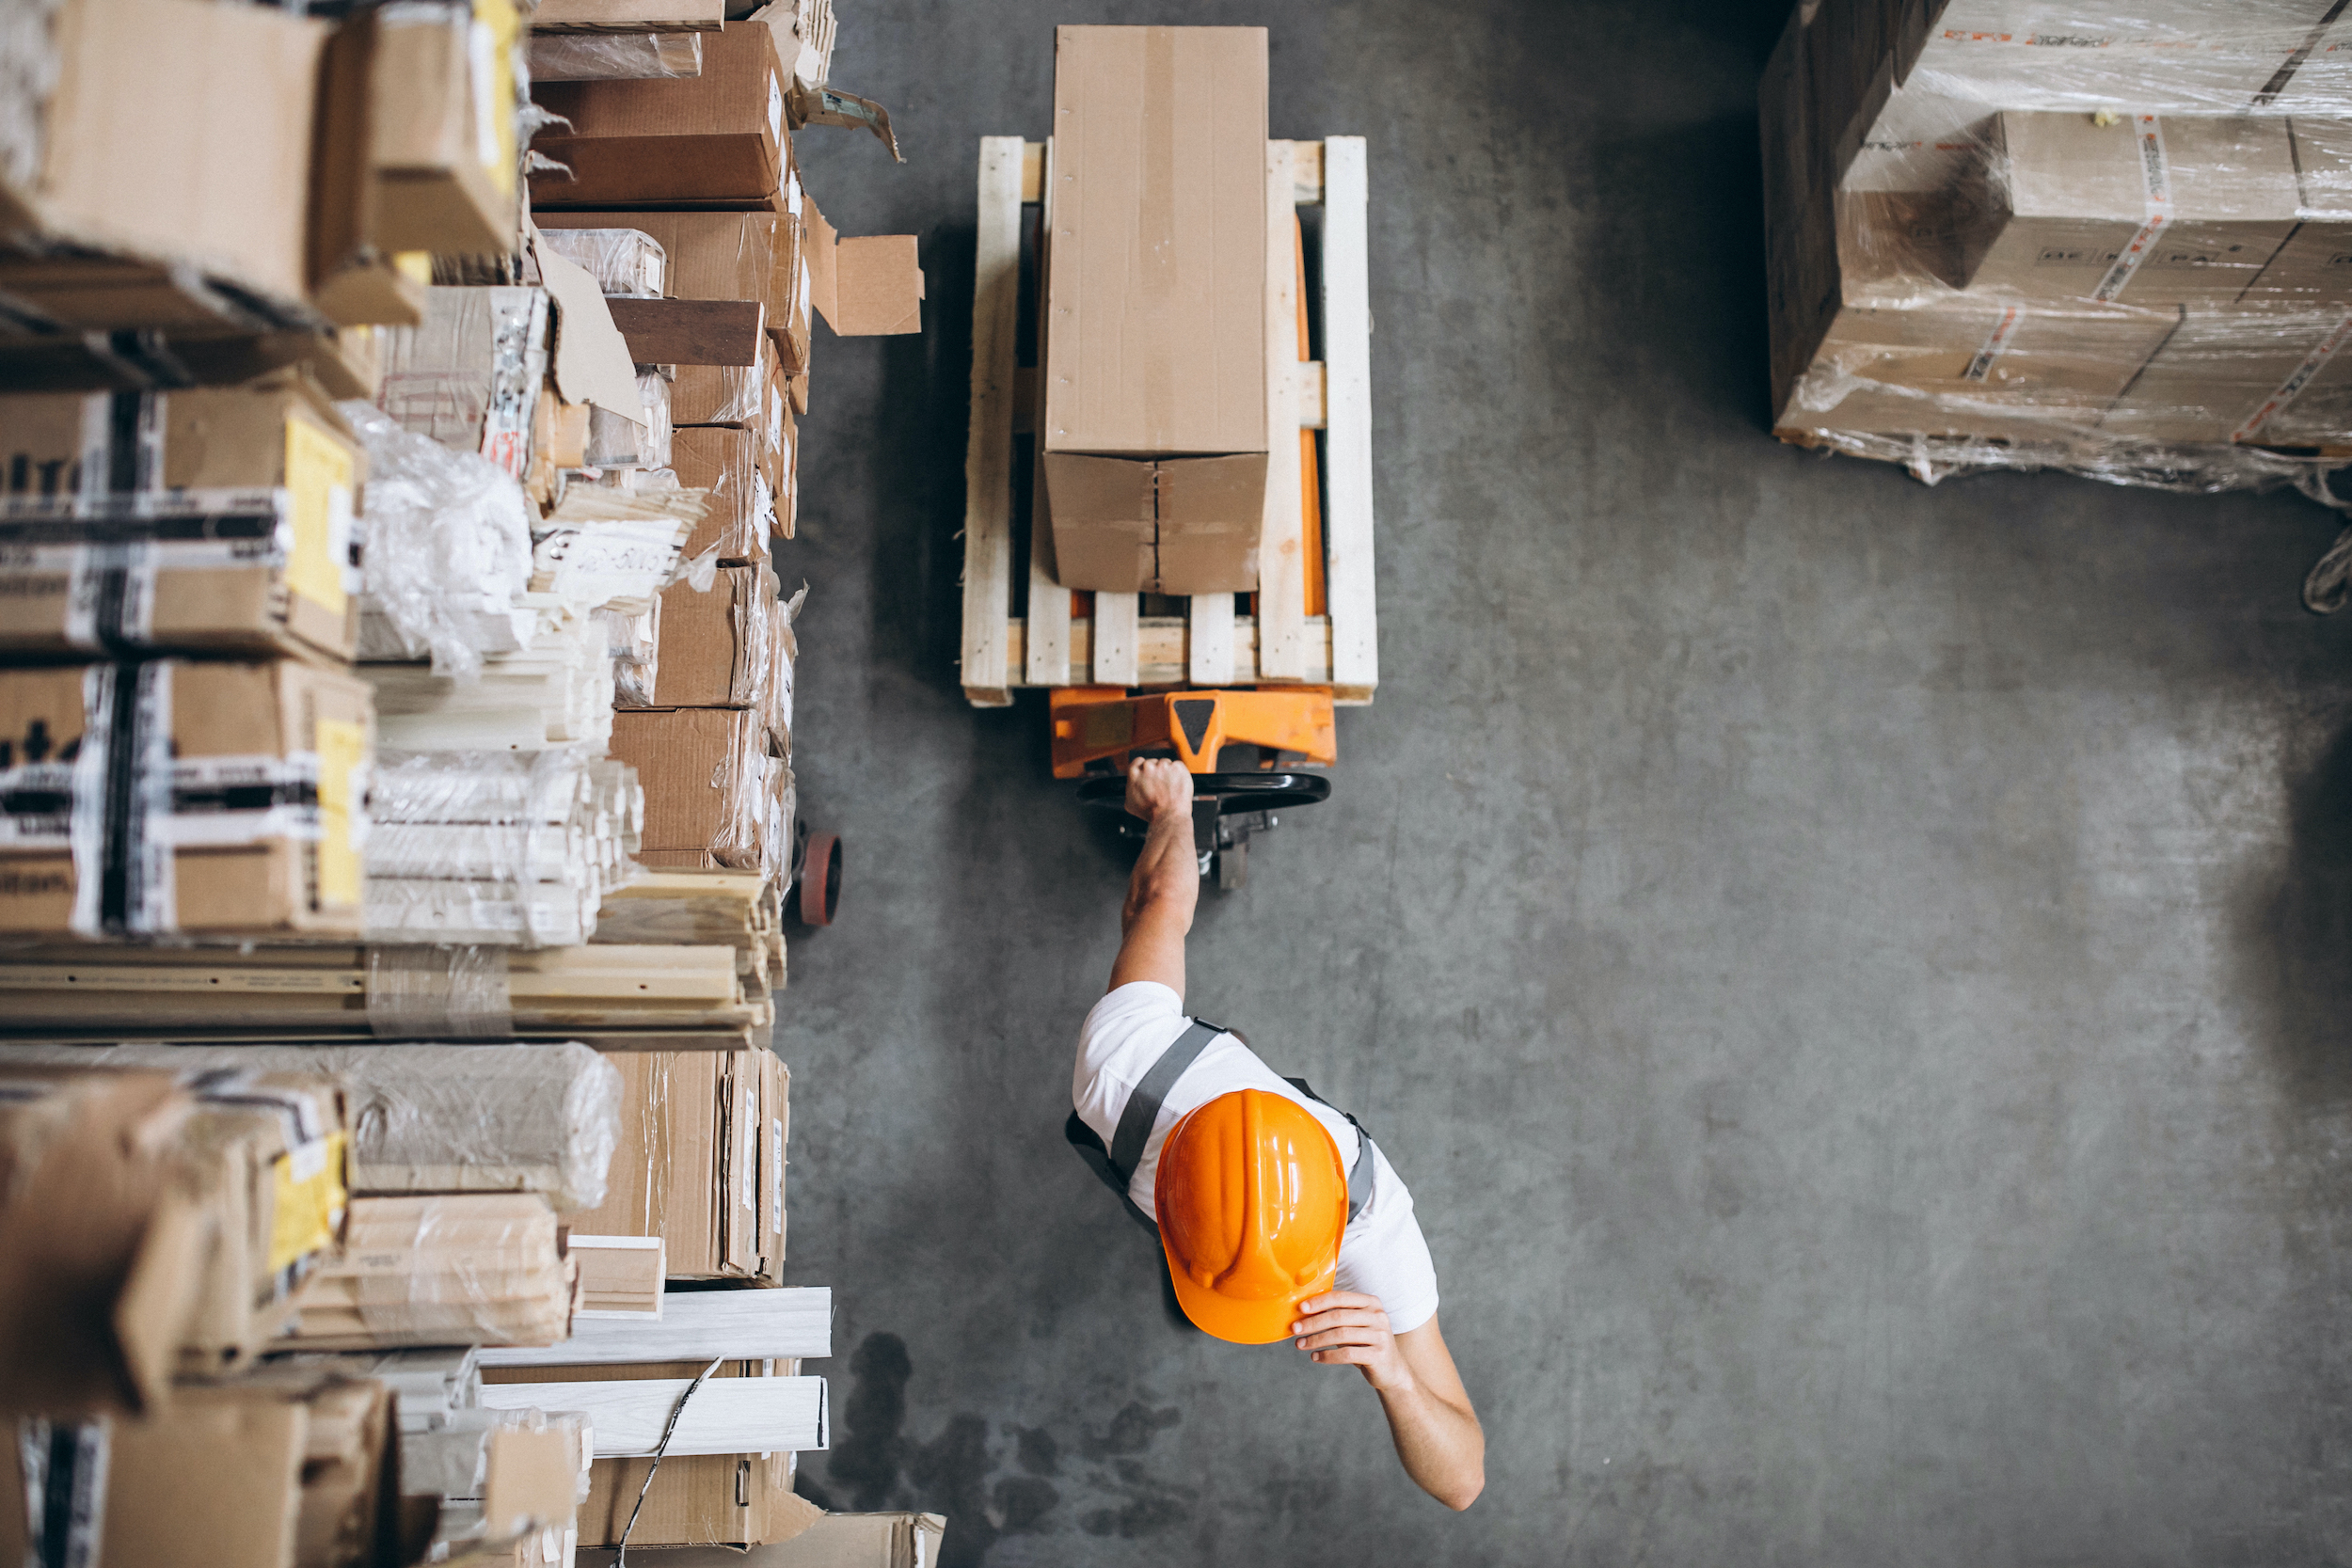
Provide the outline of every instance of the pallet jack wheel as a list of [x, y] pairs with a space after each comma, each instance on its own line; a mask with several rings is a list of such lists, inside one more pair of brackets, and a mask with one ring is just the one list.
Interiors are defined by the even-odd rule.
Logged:
[[800, 920], [805, 927], [819, 927], [830, 926], [837, 911], [843, 864], [843, 850], [838, 835], [828, 833], [810, 833], [803, 851], [803, 864], [793, 891]]

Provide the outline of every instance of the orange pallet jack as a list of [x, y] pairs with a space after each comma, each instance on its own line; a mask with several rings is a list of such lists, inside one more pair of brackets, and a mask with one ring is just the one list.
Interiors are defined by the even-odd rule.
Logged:
[[[1295, 766], [1336, 762], [1333, 693], [1330, 688], [1287, 686], [1276, 689], [1200, 689], [1135, 693], [1120, 688], [1061, 688], [1050, 692], [1054, 776], [1084, 779], [1078, 799], [1089, 807], [1119, 813], [1122, 832], [1140, 838], [1144, 826], [1124, 813], [1125, 764], [1136, 754], [1171, 755], [1194, 774], [1194, 842], [1202, 877], [1215, 869], [1221, 890], [1246, 886], [1249, 838], [1279, 826], [1279, 811], [1320, 802], [1330, 795], [1330, 779]], [[1254, 753], [1254, 771], [1219, 771], [1226, 749], [1239, 747]]]

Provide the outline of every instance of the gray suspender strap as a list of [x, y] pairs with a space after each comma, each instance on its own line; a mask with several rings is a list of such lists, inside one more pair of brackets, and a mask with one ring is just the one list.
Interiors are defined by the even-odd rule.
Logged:
[[1117, 1124], [1107, 1161], [1122, 1186], [1132, 1180], [1166, 1098], [1208, 1043], [1225, 1031], [1221, 1025], [1194, 1020], [1186, 1030], [1159, 1057], [1132, 1093]]
[[1284, 1078], [1286, 1082], [1308, 1098], [1339, 1114], [1357, 1132], [1360, 1142], [1358, 1156], [1348, 1174], [1349, 1219], [1351, 1224], [1374, 1197], [1376, 1180], [1375, 1146], [1368, 1132], [1353, 1115], [1340, 1110], [1314, 1091], [1303, 1078]]

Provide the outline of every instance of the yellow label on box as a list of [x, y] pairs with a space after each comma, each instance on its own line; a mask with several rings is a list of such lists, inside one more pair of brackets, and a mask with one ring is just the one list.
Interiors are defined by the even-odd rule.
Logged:
[[318, 895], [322, 908], [350, 908], [359, 904], [362, 894], [362, 857], [355, 842], [353, 816], [367, 757], [366, 728], [358, 721], [321, 719], [316, 721], [316, 751], [320, 764], [317, 790], [321, 830], [318, 847]]
[[291, 496], [294, 546], [286, 576], [290, 590], [341, 617], [345, 611], [347, 600], [344, 577], [354, 507], [355, 466], [352, 451], [326, 433], [305, 420], [289, 419], [286, 424], [285, 480]]
[[476, 0], [473, 8], [472, 53], [479, 152], [496, 188], [503, 196], [515, 192], [518, 156], [516, 136], [516, 87], [512, 58], [522, 26], [512, 0]]
[[277, 1158], [273, 1170], [275, 1203], [267, 1267], [274, 1274], [335, 1243], [348, 1199], [344, 1181], [345, 1134], [338, 1131], [298, 1146]]

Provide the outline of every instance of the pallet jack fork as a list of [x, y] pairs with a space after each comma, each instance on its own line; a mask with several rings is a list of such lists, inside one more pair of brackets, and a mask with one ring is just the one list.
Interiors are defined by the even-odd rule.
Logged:
[[[1312, 804], [1328, 797], [1331, 783], [1325, 775], [1292, 769], [1290, 763], [1335, 763], [1334, 694], [1330, 688], [1286, 686], [1278, 689], [1195, 689], [1135, 693], [1119, 687], [1056, 688], [1050, 694], [1054, 776], [1084, 779], [1079, 799], [1089, 806], [1119, 812], [1123, 832], [1139, 837], [1144, 828], [1124, 813], [1124, 765], [1136, 753], [1170, 753], [1195, 776], [1194, 840], [1201, 876], [1216, 868], [1220, 889], [1246, 886], [1248, 839], [1279, 825], [1278, 809]], [[1260, 753], [1257, 771], [1217, 771], [1222, 752], [1228, 746], [1251, 746]]]

